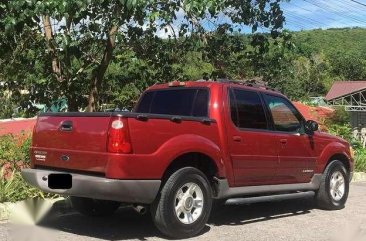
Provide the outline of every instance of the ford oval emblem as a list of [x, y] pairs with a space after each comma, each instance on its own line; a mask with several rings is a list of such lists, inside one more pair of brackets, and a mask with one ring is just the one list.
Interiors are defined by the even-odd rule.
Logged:
[[63, 161], [69, 161], [70, 157], [66, 155], [63, 155], [59, 158]]

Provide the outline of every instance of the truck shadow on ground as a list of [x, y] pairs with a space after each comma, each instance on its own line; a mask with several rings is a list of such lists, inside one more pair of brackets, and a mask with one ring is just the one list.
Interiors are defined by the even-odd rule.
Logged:
[[[113, 215], [108, 217], [98, 218], [91, 218], [83, 216], [73, 211], [68, 210], [63, 212], [58, 210], [53, 210], [42, 222], [40, 226], [73, 234], [94, 238], [109, 240], [119, 240], [132, 239], [145, 240], [150, 237], [163, 237], [155, 227], [149, 214], [141, 215], [129, 208], [121, 208]], [[243, 225], [251, 223], [261, 222], [293, 216], [309, 214], [316, 207], [311, 200], [304, 199], [302, 200], [290, 200], [286, 201], [261, 203], [246, 205], [241, 204], [221, 206], [213, 211], [208, 223], [203, 231], [201, 235], [209, 231], [213, 226], [238, 225]]]

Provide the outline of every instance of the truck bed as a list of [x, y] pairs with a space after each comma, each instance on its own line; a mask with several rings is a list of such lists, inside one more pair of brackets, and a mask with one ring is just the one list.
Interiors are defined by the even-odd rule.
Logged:
[[[165, 148], [171, 141], [178, 142], [177, 138], [189, 135], [198, 135], [213, 141], [217, 144], [219, 143], [218, 131], [215, 131], [216, 125], [215, 121], [209, 118], [189, 117], [128, 112], [101, 112], [89, 113], [69, 112], [67, 113], [43, 113], [39, 115], [34, 131], [31, 152], [31, 156], [34, 167], [45, 168], [51, 167], [55, 169], [88, 172], [120, 179], [125, 175], [130, 179], [147, 178], [160, 178], [162, 167], [167, 164], [162, 159], [161, 166], [152, 160], [162, 158], [164, 152], [164, 158], [170, 158], [166, 153], [175, 149]], [[132, 153], [128, 154], [110, 153], [107, 150], [108, 130], [112, 119], [118, 117], [127, 120], [132, 149]], [[129, 162], [128, 167], [125, 162]]]

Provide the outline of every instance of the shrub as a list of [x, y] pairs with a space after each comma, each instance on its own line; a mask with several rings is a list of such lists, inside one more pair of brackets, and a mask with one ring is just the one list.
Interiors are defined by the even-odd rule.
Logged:
[[[44, 199], [45, 197], [49, 198], [56, 197], [56, 195], [48, 194], [46, 194], [24, 182], [24, 181], [19, 171], [13, 171], [12, 175], [7, 178], [0, 178], [0, 203], [3, 202], [14, 202], [27, 199], [30, 198], [40, 197]], [[0, 176], [2, 176], [1, 172]]]
[[21, 176], [20, 172], [22, 168], [29, 167], [30, 161], [29, 154], [29, 150], [31, 142], [31, 135], [22, 134], [17, 136], [10, 135], [0, 136], [0, 202], [14, 202], [31, 198], [39, 197], [42, 198], [49, 198], [56, 197], [56, 195], [46, 194], [39, 190], [29, 185], [25, 182]]
[[353, 141], [352, 138], [352, 130], [349, 124], [332, 124], [327, 126], [328, 130], [328, 131], [330, 134], [338, 136], [346, 140], [351, 143]]
[[23, 134], [16, 136], [12, 135], [8, 135], [0, 136], [0, 165], [4, 165], [7, 162], [9, 162], [15, 167], [16, 162], [22, 161], [25, 165], [29, 165], [30, 158], [29, 157], [29, 151], [31, 140], [31, 136], [23, 133]]
[[351, 126], [349, 124], [349, 114], [342, 108], [337, 108], [334, 114], [331, 118], [327, 119], [325, 123], [329, 133], [340, 137], [346, 140], [351, 144], [355, 151], [355, 171], [366, 172], [366, 149], [363, 148], [361, 143], [357, 140], [353, 138]]
[[355, 171], [362, 172], [366, 172], [366, 149], [362, 148], [359, 148], [355, 149]]

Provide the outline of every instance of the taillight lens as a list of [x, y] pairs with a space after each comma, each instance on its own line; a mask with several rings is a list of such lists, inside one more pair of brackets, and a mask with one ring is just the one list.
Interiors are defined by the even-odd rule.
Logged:
[[108, 141], [107, 148], [108, 152], [117, 153], [131, 153], [132, 151], [128, 129], [128, 124], [127, 119], [119, 117], [111, 119], [111, 122], [108, 134]]

